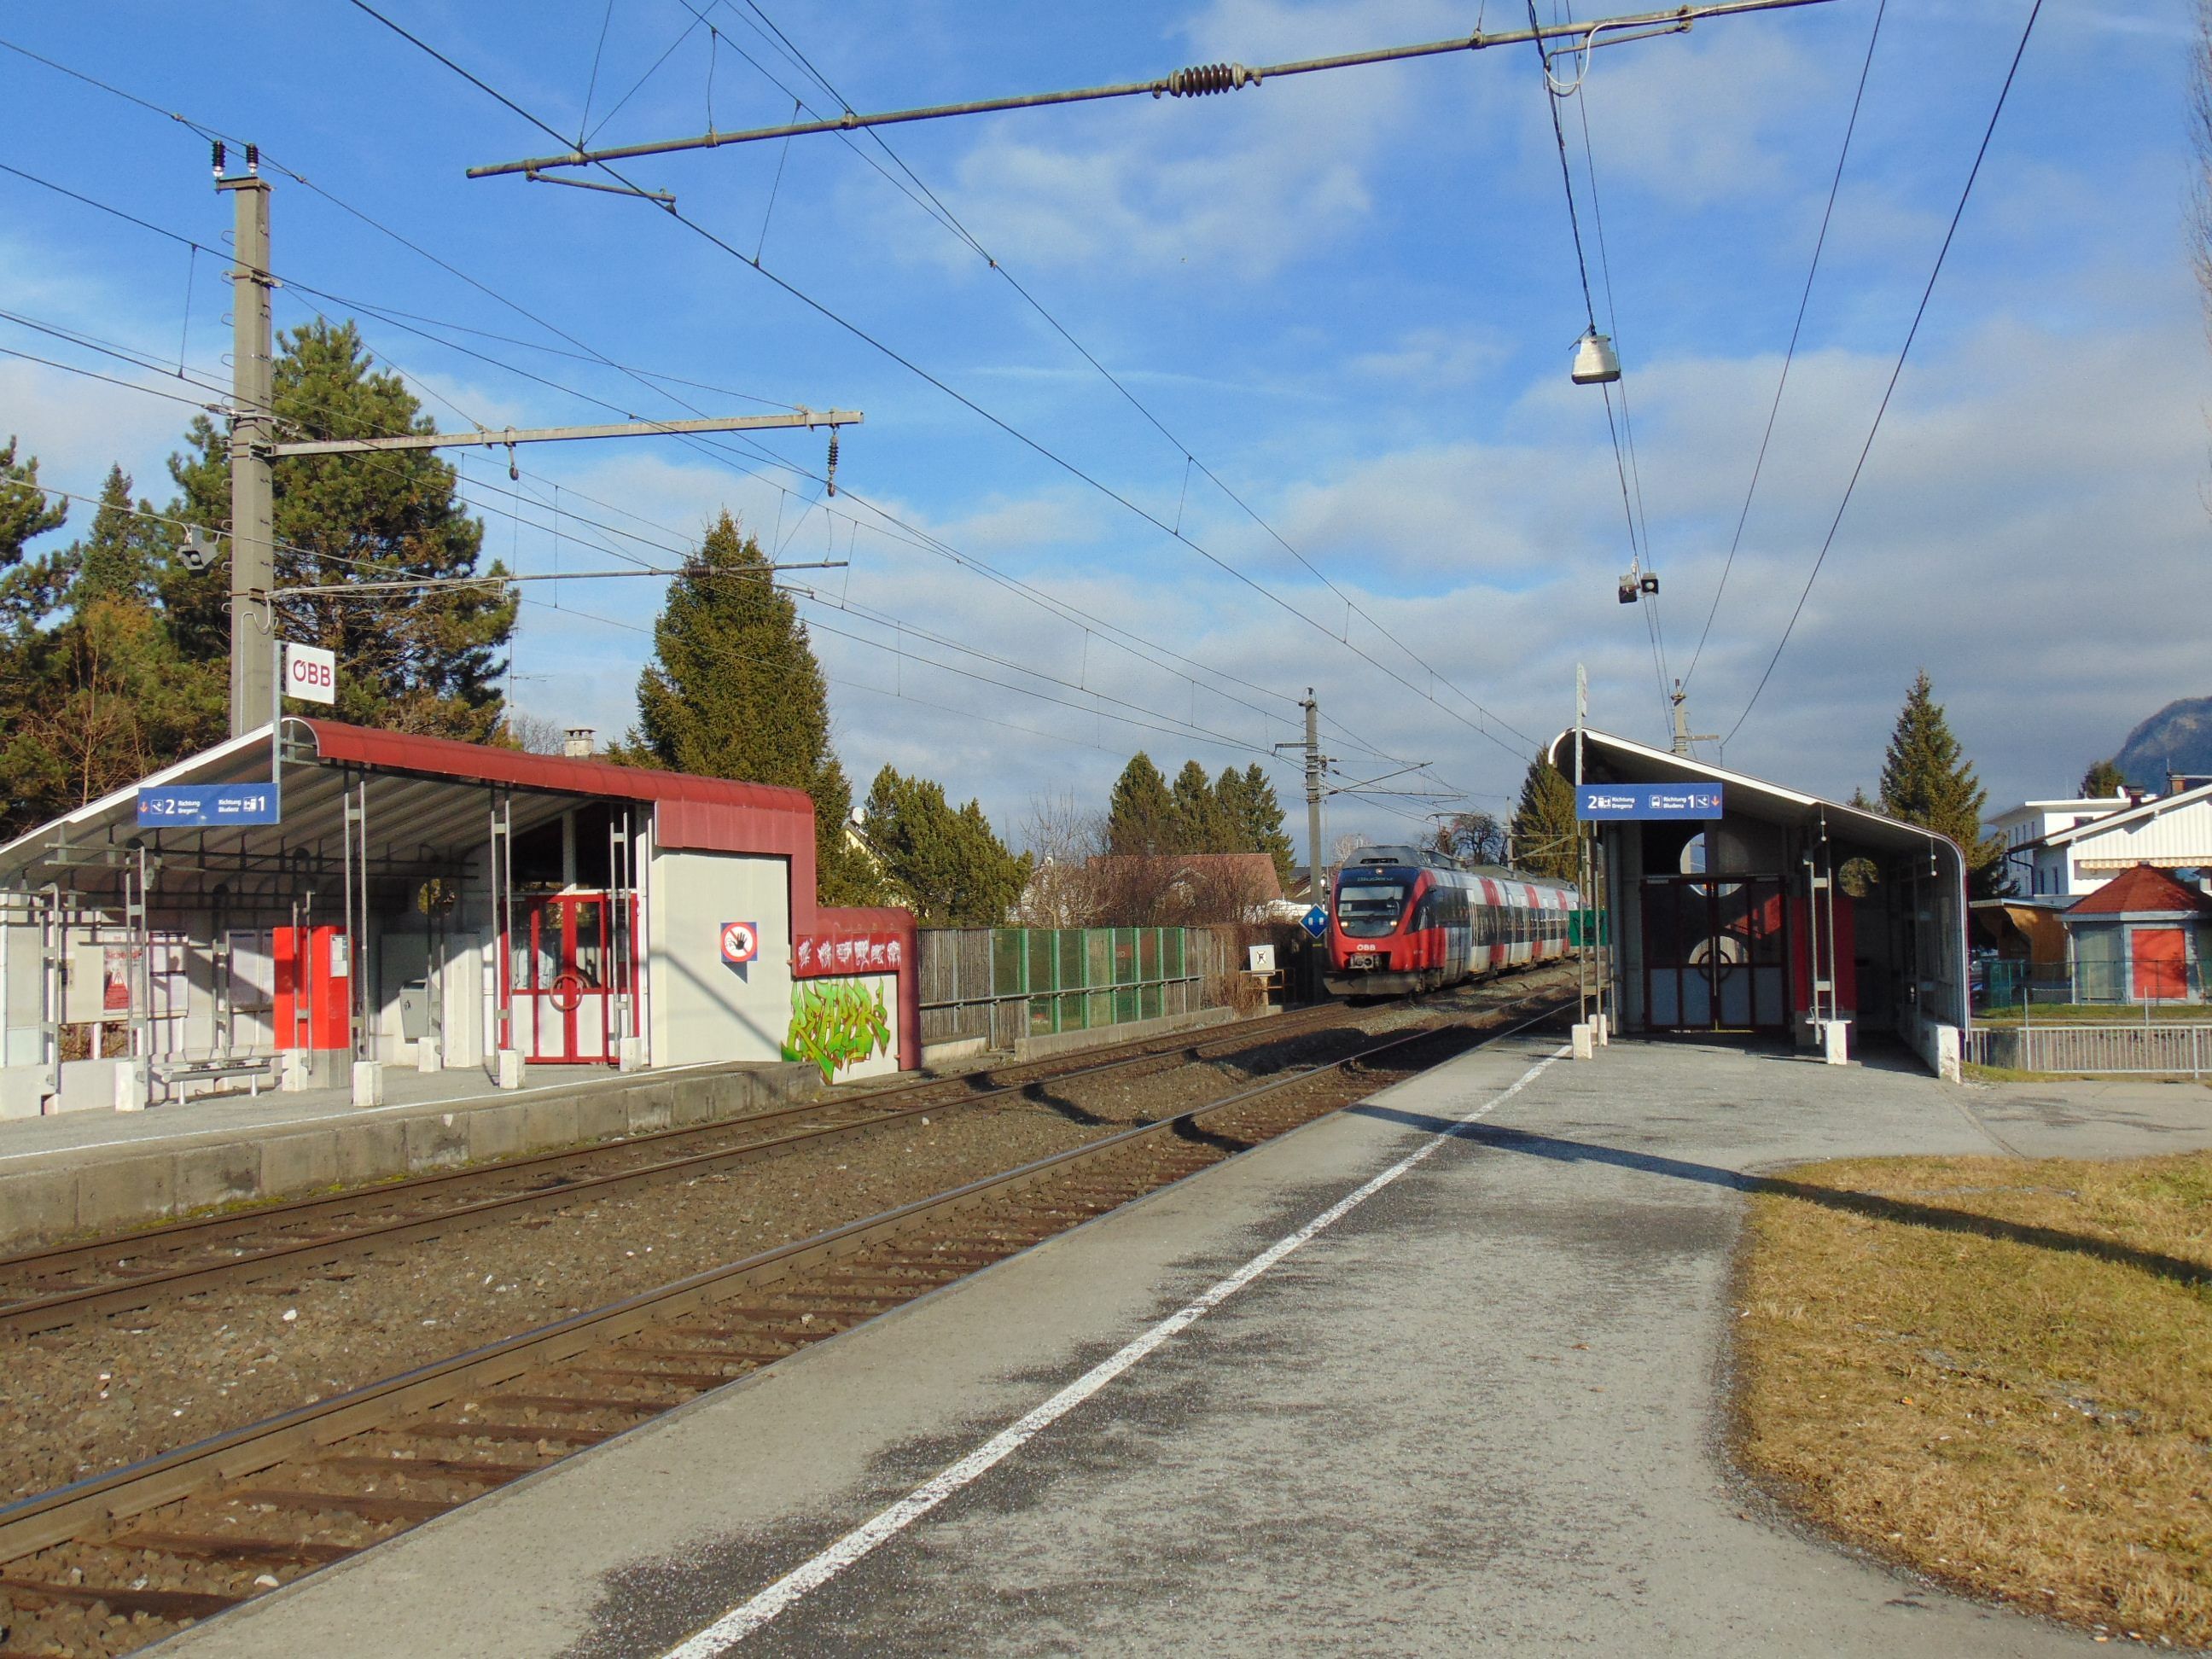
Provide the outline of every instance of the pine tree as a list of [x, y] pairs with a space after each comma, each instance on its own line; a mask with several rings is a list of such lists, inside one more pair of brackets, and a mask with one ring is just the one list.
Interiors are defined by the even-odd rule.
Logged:
[[[286, 638], [335, 650], [338, 657], [338, 715], [357, 722], [471, 740], [489, 739], [500, 727], [502, 653], [513, 633], [518, 601], [497, 588], [449, 588], [362, 599], [335, 597], [283, 602], [279, 617]], [[274, 532], [278, 584], [292, 586], [507, 574], [498, 562], [480, 566], [483, 529], [456, 497], [457, 470], [429, 450], [282, 458], [274, 466]], [[376, 372], [353, 325], [314, 322], [284, 335], [274, 369], [274, 410], [286, 431], [319, 437], [389, 435], [434, 429], [398, 375]], [[157, 584], [173, 633], [190, 658], [228, 661], [227, 580], [218, 573], [192, 573], [171, 562], [158, 573]], [[188, 430], [190, 453], [170, 462], [183, 496], [171, 515], [212, 530], [227, 526], [230, 514], [228, 438], [202, 416]]]
[[1237, 828], [1216, 793], [1212, 783], [1198, 761], [1189, 760], [1179, 771], [1171, 787], [1173, 811], [1173, 851], [1181, 854], [1215, 854], [1239, 850]]
[[1294, 868], [1294, 850], [1285, 829], [1283, 809], [1271, 782], [1258, 763], [1250, 763], [1242, 774], [1225, 767], [1216, 785], [1216, 793], [1237, 831], [1236, 850], [1265, 852], [1274, 861], [1279, 883], [1287, 887]]
[[117, 464], [110, 469], [88, 534], [67, 550], [70, 582], [67, 595], [70, 605], [81, 609], [96, 597], [152, 605], [157, 596], [156, 574], [167, 550], [149, 502], [134, 510], [131, 495], [131, 480]]
[[1146, 753], [1139, 751], [1128, 763], [1115, 784], [1110, 795], [1107, 830], [1108, 852], [1117, 856], [1155, 856], [1177, 851], [1176, 842], [1175, 804], [1164, 779]]
[[957, 811], [951, 808], [939, 783], [903, 776], [887, 764], [877, 775], [866, 804], [866, 833], [881, 859], [885, 882], [927, 927], [989, 926], [1003, 923], [1026, 883], [1031, 861], [1011, 853], [993, 830], [976, 800]]
[[2089, 799], [2107, 799], [2122, 794], [2127, 787], [2127, 779], [2114, 758], [2098, 760], [2089, 767], [2080, 784], [2080, 796]]
[[59, 499], [51, 501], [37, 486], [38, 463], [33, 456], [17, 460], [17, 439], [12, 435], [0, 449], [0, 635], [13, 641], [45, 618], [58, 605], [68, 573], [58, 555], [24, 562], [27, 543], [65, 524], [67, 507]]
[[1986, 793], [1949, 727], [1943, 707], [1933, 700], [1931, 682], [1924, 670], [1918, 673], [1893, 727], [1880, 781], [1881, 809], [1891, 817], [1945, 834], [1960, 848], [1967, 863], [1970, 895], [1975, 897], [2001, 896], [2012, 886], [2002, 863], [2002, 839], [1981, 833]]
[[640, 677], [640, 718], [620, 758], [692, 773], [805, 789], [815, 802], [818, 898], [827, 904], [866, 903], [880, 896], [868, 863], [848, 844], [845, 831], [852, 799], [849, 783], [830, 744], [827, 687], [793, 600], [772, 585], [762, 549], [725, 513], [708, 535], [690, 572], [672, 581], [654, 632], [655, 653]]
[[1574, 880], [1578, 873], [1578, 827], [1576, 818], [1573, 789], [1565, 775], [1540, 755], [1528, 767], [1511, 823], [1514, 860], [1518, 867], [1558, 879]]

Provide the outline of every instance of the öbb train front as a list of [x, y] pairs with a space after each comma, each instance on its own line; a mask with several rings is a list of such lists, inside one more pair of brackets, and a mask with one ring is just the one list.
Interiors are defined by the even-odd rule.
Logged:
[[1326, 985], [1337, 996], [1383, 996], [1436, 989], [1486, 974], [1568, 955], [1569, 915], [1578, 902], [1574, 886], [1506, 872], [1477, 872], [1436, 853], [1403, 846], [1360, 848], [1338, 873], [1334, 885], [1328, 938], [1330, 961]]

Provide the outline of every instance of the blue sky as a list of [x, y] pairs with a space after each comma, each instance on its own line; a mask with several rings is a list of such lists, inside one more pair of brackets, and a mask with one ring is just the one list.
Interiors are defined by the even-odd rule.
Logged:
[[[1165, 436], [968, 246], [889, 183], [884, 151], [830, 136], [629, 163], [701, 225], [1090, 477], [1087, 483], [648, 204], [462, 171], [549, 149], [544, 136], [344, 3], [242, 3], [222, 19], [153, 3], [12, 9], [0, 35], [262, 147], [329, 196], [276, 176], [276, 268], [348, 306], [287, 289], [279, 322], [349, 313], [447, 427], [745, 411], [744, 397], [866, 411], [843, 446], [837, 501], [820, 503], [821, 438], [556, 446], [464, 465], [492, 550], [532, 571], [672, 557], [725, 505], [791, 557], [852, 561], [803, 580], [855, 787], [885, 762], [937, 777], [1014, 830], [1039, 797], [1097, 802], [1129, 751], [1240, 765], [1297, 728], [1296, 694], [1315, 685], [1352, 779], [1411, 758], [1492, 810], [1516, 787], [1528, 744], [1570, 719], [1575, 663], [1589, 665], [1596, 724], [1659, 740], [1664, 713], [1648, 609], [1614, 602], [1630, 548], [1601, 398], [1565, 375], [1583, 307], [1543, 85], [1528, 46], [1281, 81], [1209, 100], [1129, 100], [891, 129], [890, 148], [981, 244], [1176, 437]], [[1916, 668], [1929, 668], [1994, 802], [2061, 792], [2162, 702], [2204, 693], [2208, 368], [2202, 307], [2187, 265], [2186, 17], [2170, 0], [2047, 6], [1864, 478], [1771, 684], [1725, 750], [1728, 763], [1823, 792], [1873, 784], [1890, 722]], [[1775, 386], [1875, 10], [1871, 0], [1834, 0], [1598, 51], [1565, 120], [1599, 295], [1626, 362], [1668, 676], [1686, 672], [1706, 621]], [[1689, 688], [1695, 730], [1735, 729], [1833, 516], [2027, 15], [2025, 0], [1923, 0], [1891, 6], [1759, 496]], [[873, 108], [1149, 76], [1216, 57], [1256, 64], [1511, 25], [1515, 9], [1408, 0], [1072, 7], [762, 0], [771, 18], [856, 107]], [[561, 130], [618, 144], [704, 128], [748, 126], [787, 118], [801, 82], [743, 1], [630, 0], [506, 6], [389, 0], [387, 14]], [[0, 307], [222, 378], [228, 339], [218, 262], [0, 173]], [[14, 54], [0, 53], [0, 161], [218, 247], [228, 219], [190, 131]], [[536, 590], [516, 646], [517, 702], [558, 722], [625, 727], [658, 584], [644, 580]], [[185, 405], [0, 356], [0, 417], [55, 484], [89, 493], [116, 459], [159, 501]], [[161, 378], [0, 321], [0, 344], [157, 386]], [[1334, 801], [1330, 831], [1407, 832], [1382, 804]], [[525, 312], [618, 363], [700, 384], [651, 386], [589, 360]], [[1106, 493], [1110, 489], [1243, 574], [1229, 574]], [[328, 199], [437, 252], [474, 287]], [[1604, 222], [1601, 269], [1587, 190], [1592, 160]]]

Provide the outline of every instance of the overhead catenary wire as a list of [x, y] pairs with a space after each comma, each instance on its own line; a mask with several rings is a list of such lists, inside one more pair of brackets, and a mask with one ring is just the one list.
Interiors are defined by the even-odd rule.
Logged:
[[1931, 299], [2040, 13], [2043, 0], [2033, 0], [1965, 183], [1881, 397], [1835, 514], [1779, 641], [1748, 701], [1724, 741], [1732, 742], [1755, 708], [1788, 643], [1842, 523]]
[[1693, 677], [1711, 629], [1741, 545], [1786, 388], [1821, 260], [1886, 12], [1887, 0], [1878, 0], [1847, 123], [1795, 319], [1738, 519], [1705, 622], [1682, 683], [1686, 691]]
[[[1352, 652], [1407, 689], [1519, 758], [1527, 751], [1507, 743], [1481, 720], [1471, 719], [1295, 606], [1076, 463], [968, 396], [858, 324], [847, 318], [766, 266], [754, 261], [713, 230], [669, 204], [661, 211], [737, 261], [760, 274], [784, 293], [951, 398], [1009, 437], [1193, 550], [1285, 611]], [[562, 137], [556, 130], [363, 0], [349, 0], [355, 7], [558, 142]], [[1488, 718], [1513, 733], [1531, 750], [1535, 740], [1492, 714]], [[617, 182], [635, 189], [634, 182], [610, 166], [601, 169]]]
[[[871, 524], [873, 532], [935, 553], [1015, 592], [1030, 603], [1040, 605], [1053, 614], [1073, 623], [1079, 620], [1097, 629], [1103, 638], [1149, 666], [1163, 669], [1209, 691], [1263, 714], [1267, 712], [1224, 687], [1231, 684], [1241, 684], [1251, 690], [1292, 705], [1297, 700], [1289, 693], [1264, 687], [1223, 672], [1218, 666], [1192, 659], [1071, 605], [965, 553], [933, 534], [907, 523], [879, 505], [852, 493], [848, 489], [841, 492], [843, 497], [869, 512], [875, 519], [892, 527], [887, 530]], [[497, 289], [469, 275], [435, 253], [290, 168], [264, 154], [264, 163], [313, 192], [332, 205], [397, 242], [471, 287], [577, 349], [573, 354], [556, 348], [502, 336], [489, 336], [489, 331], [469, 329], [466, 325], [449, 325], [458, 331], [482, 334], [511, 342], [529, 349], [545, 350], [616, 369], [663, 395], [669, 395], [665, 388], [653, 383], [661, 379], [720, 392], [724, 389], [707, 387], [702, 383], [677, 380], [677, 377], [659, 376], [616, 362], [541, 316], [520, 305]], [[109, 93], [138, 106], [175, 119], [203, 136], [216, 132], [216, 129], [165, 110], [160, 106], [94, 77], [84, 75], [33, 53], [24, 52], [26, 56]], [[173, 232], [75, 191], [10, 168], [31, 182], [58, 190], [87, 204], [133, 222], [150, 231], [194, 246], [203, 246]], [[314, 550], [287, 547], [287, 550], [343, 563], [359, 564], [367, 568], [378, 568], [366, 562], [349, 560]], [[720, 442], [709, 443], [692, 434], [685, 434], [687, 441], [704, 452], [709, 449], [726, 457], [731, 447]], [[1347, 733], [1351, 740], [1382, 757], [1382, 751], [1349, 731], [1341, 720], [1331, 718], [1331, 726]], [[774, 465], [804, 475], [805, 470], [781, 458], [763, 452], [763, 458]], [[367, 305], [310, 288], [302, 282], [295, 285], [307, 291], [319, 293], [337, 303]], [[1190, 670], [1207, 677], [1203, 683], [1172, 665], [1176, 663], [1182, 663]], [[673, 399], [680, 405], [698, 411], [679, 397]], [[857, 532], [860, 521], [848, 520], [854, 532]], [[465, 497], [470, 504], [482, 509], [484, 504]], [[519, 525], [527, 521], [510, 514]], [[605, 404], [608, 408], [622, 408], [618, 404]], [[548, 380], [544, 383], [558, 387], [559, 383]], [[391, 314], [374, 310], [370, 314]], [[750, 472], [750, 469], [740, 466], [739, 471]], [[757, 452], [758, 445], [748, 446]], [[0, 46], [8, 46], [13, 43], [0, 42]], [[451, 347], [452, 342], [440, 342]], [[574, 388], [560, 388], [573, 392]]]

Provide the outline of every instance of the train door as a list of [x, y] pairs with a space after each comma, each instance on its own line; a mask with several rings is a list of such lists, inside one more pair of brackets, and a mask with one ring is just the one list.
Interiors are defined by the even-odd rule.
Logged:
[[614, 900], [604, 891], [543, 896], [519, 901], [507, 950], [516, 1037], [530, 1063], [609, 1064], [617, 1060], [623, 996], [629, 978], [632, 929]]

